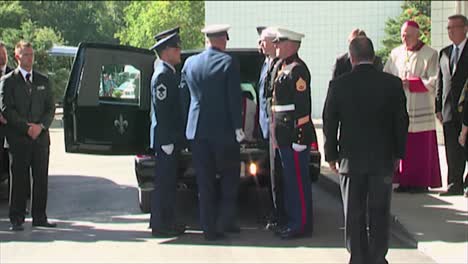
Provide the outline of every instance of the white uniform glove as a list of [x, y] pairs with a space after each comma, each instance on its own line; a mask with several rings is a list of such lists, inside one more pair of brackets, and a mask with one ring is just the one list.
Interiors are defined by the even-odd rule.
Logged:
[[174, 149], [174, 144], [169, 144], [167, 145], [162, 145], [161, 148], [167, 155], [171, 155]]
[[305, 150], [307, 147], [306, 145], [302, 145], [294, 143], [292, 145], [293, 150], [297, 152], [301, 152]]
[[237, 142], [239, 143], [245, 139], [245, 134], [241, 128], [235, 130], [236, 138]]

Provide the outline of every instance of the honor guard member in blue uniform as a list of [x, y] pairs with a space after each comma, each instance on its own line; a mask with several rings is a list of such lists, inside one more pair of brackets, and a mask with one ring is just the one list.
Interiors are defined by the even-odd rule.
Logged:
[[179, 36], [176, 32], [157, 42], [151, 49], [156, 51], [160, 61], [157, 65], [152, 77], [151, 84], [151, 123], [150, 136], [151, 148], [155, 151], [156, 159], [153, 196], [151, 207], [151, 213], [150, 226], [152, 229], [152, 236], [159, 237], [176, 236], [184, 233], [185, 226], [175, 224], [175, 206], [177, 171], [177, 163], [178, 145], [183, 135], [183, 126], [181, 120], [182, 115], [181, 112], [179, 94], [179, 80], [177, 76], [175, 66], [181, 62], [180, 53], [181, 53]]
[[282, 187], [284, 194], [284, 204], [286, 215], [286, 225], [276, 232], [283, 239], [312, 235], [312, 191], [308, 165], [310, 157], [309, 150], [313, 133], [313, 125], [310, 117], [311, 107], [310, 73], [306, 65], [299, 57], [297, 53], [304, 35], [286, 29], [278, 28], [276, 37], [274, 41], [276, 48], [276, 54], [280, 59], [277, 65], [277, 73], [274, 80], [272, 106], [274, 142], [279, 151], [283, 168]]
[[[239, 65], [236, 60], [225, 52], [228, 36], [229, 25], [212, 25], [204, 28], [202, 32], [206, 34], [207, 48], [202, 52], [187, 59], [182, 70], [181, 89], [189, 89], [190, 95], [190, 102], [186, 132], [187, 139], [191, 141], [193, 165], [195, 169], [199, 193], [200, 221], [206, 240], [216, 240], [224, 237], [224, 232], [239, 232], [240, 230], [236, 223], [236, 212], [238, 188], [240, 176], [240, 144], [245, 136], [242, 130], [241, 115], [241, 101], [240, 72]], [[216, 189], [216, 174], [220, 176], [220, 190]], [[216, 197], [219, 192], [219, 199]]]
[[273, 231], [277, 229], [277, 227], [281, 225], [284, 218], [284, 209], [282, 196], [280, 188], [281, 184], [281, 163], [278, 152], [270, 142], [271, 135], [270, 130], [271, 122], [270, 117], [272, 116], [271, 111], [272, 87], [272, 74], [274, 66], [278, 59], [276, 56], [276, 50], [273, 41], [276, 36], [276, 30], [271, 27], [257, 27], [257, 32], [260, 36], [259, 41], [259, 52], [265, 55], [265, 60], [262, 67], [258, 83], [259, 95], [259, 122], [263, 138], [266, 140], [269, 147], [269, 159], [268, 161], [270, 169], [270, 194], [272, 203], [271, 210], [271, 214], [268, 216], [266, 228]]

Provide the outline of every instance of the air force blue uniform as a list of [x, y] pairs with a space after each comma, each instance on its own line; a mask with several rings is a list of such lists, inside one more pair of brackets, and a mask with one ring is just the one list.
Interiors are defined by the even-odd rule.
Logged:
[[[241, 104], [240, 71], [238, 63], [228, 54], [211, 46], [204, 51], [187, 59], [182, 70], [181, 88], [190, 90], [190, 102], [186, 132], [186, 136], [192, 143], [193, 164], [195, 169], [199, 191], [200, 220], [205, 236], [226, 231], [234, 225], [240, 172], [240, 151], [239, 144], [236, 140], [235, 130], [241, 127]], [[216, 174], [221, 175], [219, 198], [217, 198], [216, 181]]]
[[[175, 211], [174, 204], [176, 193], [177, 165], [177, 148], [183, 135], [183, 128], [179, 94], [179, 79], [174, 68], [164, 61], [160, 61], [157, 65], [152, 77], [151, 84], [151, 124], [150, 135], [151, 147], [155, 152], [156, 160], [153, 197], [151, 205], [151, 212], [150, 227], [154, 230], [161, 230], [166, 229], [174, 224], [175, 216]], [[175, 148], [170, 155], [166, 154], [161, 148], [161, 146], [174, 144]]]

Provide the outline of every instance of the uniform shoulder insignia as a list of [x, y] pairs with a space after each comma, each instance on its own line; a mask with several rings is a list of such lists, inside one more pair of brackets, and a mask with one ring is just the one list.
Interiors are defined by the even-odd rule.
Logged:
[[300, 77], [296, 83], [296, 90], [300, 92], [302, 92], [306, 90], [306, 83], [302, 77]]
[[167, 87], [163, 84], [161, 84], [156, 87], [156, 96], [158, 100], [162, 100], [166, 99], [167, 95]]

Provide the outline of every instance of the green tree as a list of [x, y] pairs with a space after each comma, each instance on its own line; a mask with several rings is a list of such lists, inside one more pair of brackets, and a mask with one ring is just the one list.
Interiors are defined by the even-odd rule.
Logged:
[[36, 53], [35, 64], [35, 69], [48, 75], [53, 84], [54, 93], [56, 100], [60, 101], [67, 83], [71, 66], [70, 58], [49, 57], [46, 52], [55, 44], [75, 45], [84, 41], [103, 42], [119, 44], [119, 40], [113, 36], [117, 29], [124, 26], [124, 9], [131, 1], [0, 1], [0, 40], [6, 43], [9, 54], [9, 62], [10, 66], [16, 66], [14, 58], [14, 46], [19, 40], [24, 39], [32, 42]]
[[18, 1], [0, 1], [0, 22], [1, 28], [16, 28], [20, 26], [24, 21], [28, 19], [28, 12], [21, 5]]
[[426, 44], [431, 44], [431, 21], [430, 17], [431, 3], [429, 0], [423, 0], [421, 1], [405, 1], [402, 5], [402, 13], [398, 17], [394, 18], [390, 18], [386, 21], [386, 25], [384, 30], [386, 34], [385, 38], [382, 41], [383, 47], [375, 53], [382, 58], [384, 63], [385, 63], [392, 49], [393, 49], [401, 44], [400, 29], [404, 22], [408, 20], [414, 20], [419, 24], [420, 28], [421, 35], [420, 39]]
[[29, 12], [29, 17], [39, 26], [49, 27], [60, 33], [68, 45], [76, 45], [82, 41], [104, 42], [118, 44], [118, 40], [114, 37], [115, 32], [123, 25], [123, 9], [128, 5], [129, 1], [21, 1], [20, 5]]
[[183, 49], [193, 49], [203, 47], [204, 41], [204, 36], [200, 31], [204, 24], [204, 18], [205, 14], [203, 1], [135, 1], [125, 8], [124, 13], [125, 13], [124, 20], [125, 26], [114, 35], [119, 38], [121, 43], [143, 48], [150, 48], [154, 43], [153, 36], [157, 33], [176, 26], [180, 26], [180, 32]]
[[14, 47], [18, 41], [23, 40], [31, 42], [35, 51], [35, 60], [34, 69], [49, 76], [52, 86], [54, 96], [57, 102], [62, 100], [64, 89], [67, 83], [70, 69], [66, 58], [52, 57], [47, 55], [47, 51], [51, 48], [53, 44], [63, 44], [63, 38], [51, 28], [43, 27], [39, 27], [29, 19], [21, 24], [20, 29], [12, 28], [3, 28], [0, 32], [0, 37], [6, 44], [9, 55], [9, 65], [17, 68], [17, 63], [14, 57]]

